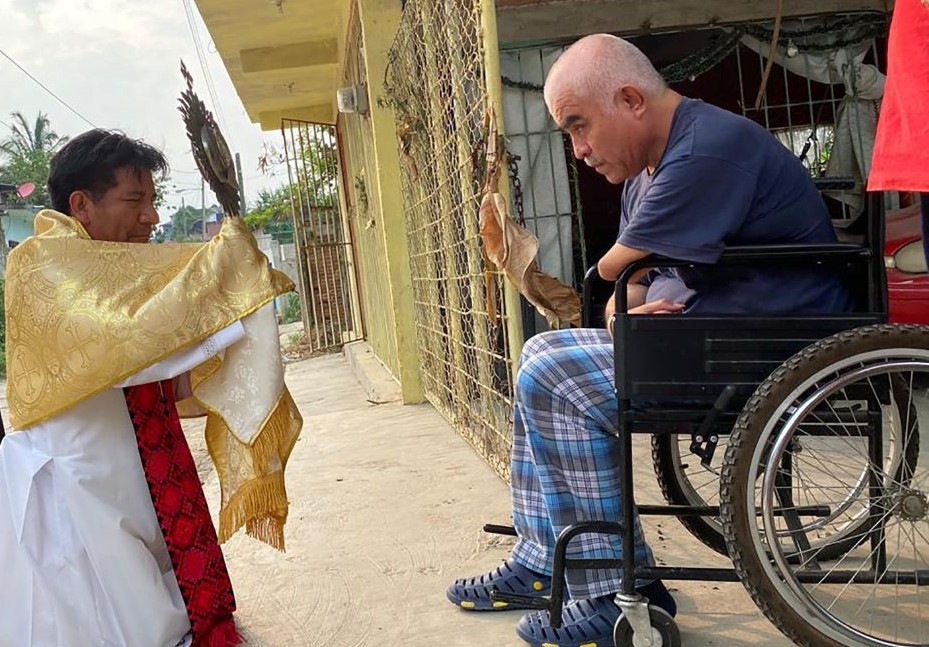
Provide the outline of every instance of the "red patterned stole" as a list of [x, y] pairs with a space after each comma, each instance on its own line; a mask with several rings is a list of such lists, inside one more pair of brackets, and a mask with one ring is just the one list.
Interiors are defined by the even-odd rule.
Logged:
[[230, 580], [191, 452], [182, 430], [175, 406], [172, 382], [167, 381], [124, 388], [124, 392], [129, 412], [135, 429], [142, 465], [159, 522], [187, 610], [192, 629], [193, 640], [192, 647], [233, 647], [243, 641], [236, 631], [233, 616], [235, 601]]

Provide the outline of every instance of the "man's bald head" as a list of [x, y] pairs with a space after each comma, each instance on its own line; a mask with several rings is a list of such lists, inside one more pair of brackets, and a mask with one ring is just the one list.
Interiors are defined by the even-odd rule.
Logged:
[[608, 34], [595, 34], [580, 39], [565, 51], [552, 67], [546, 79], [544, 93], [546, 103], [551, 109], [554, 98], [568, 92], [582, 99], [597, 101], [605, 112], [612, 112], [614, 94], [623, 86], [634, 86], [647, 96], [659, 96], [668, 88], [664, 80], [641, 50], [625, 40]]

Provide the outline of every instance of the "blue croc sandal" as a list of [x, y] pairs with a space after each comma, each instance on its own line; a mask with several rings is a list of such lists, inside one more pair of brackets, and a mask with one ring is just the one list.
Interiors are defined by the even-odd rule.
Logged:
[[535, 573], [510, 558], [500, 566], [488, 573], [475, 577], [456, 580], [447, 590], [447, 597], [454, 604], [463, 609], [477, 611], [497, 611], [526, 609], [531, 608], [525, 605], [492, 600], [490, 595], [493, 591], [541, 597], [549, 595], [551, 588], [551, 577]]
[[[563, 608], [562, 623], [558, 629], [552, 628], [548, 611], [538, 611], [526, 614], [517, 625], [517, 633], [523, 640], [536, 647], [613, 647], [614, 627], [621, 614], [621, 609], [615, 602], [615, 595], [609, 595], [596, 598], [573, 600], [566, 602]], [[676, 604], [661, 581], [657, 581], [637, 589], [651, 604], [661, 607], [673, 617], [676, 613]]]
[[613, 647], [613, 628], [621, 613], [621, 609], [615, 604], [613, 594], [599, 598], [572, 600], [564, 604], [561, 626], [557, 629], [551, 627], [548, 611], [536, 611], [524, 615], [517, 625], [516, 633], [522, 639], [535, 647], [601, 647]]

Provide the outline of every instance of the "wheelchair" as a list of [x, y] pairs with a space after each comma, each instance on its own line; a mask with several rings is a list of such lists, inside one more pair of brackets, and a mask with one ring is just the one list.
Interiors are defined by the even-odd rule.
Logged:
[[[929, 466], [921, 454], [918, 391], [925, 390], [929, 373], [929, 327], [886, 324], [886, 285], [883, 262], [883, 203], [880, 194], [871, 194], [865, 209], [862, 241], [823, 245], [727, 247], [716, 266], [799, 266], [836, 268], [854, 289], [856, 312], [802, 317], [626, 315], [626, 285], [639, 270], [660, 267], [694, 267], [693, 263], [651, 256], [626, 268], [615, 284], [614, 348], [620, 460], [624, 468], [622, 520], [579, 523], [563, 530], [556, 542], [551, 596], [542, 600], [495, 593], [495, 598], [549, 610], [552, 626], [560, 627], [567, 569], [621, 568], [624, 589], [615, 596], [622, 613], [613, 630], [615, 647], [679, 647], [682, 637], [671, 616], [634, 592], [635, 579], [741, 582], [766, 617], [795, 644], [813, 647], [888, 647], [929, 644], [929, 627], [924, 628], [922, 609], [929, 604]], [[644, 515], [675, 515], [702, 543], [732, 559], [733, 569], [686, 566], [637, 566], [630, 560], [568, 559], [568, 544], [580, 534], [603, 533], [621, 537], [625, 546], [634, 545], [633, 509]], [[631, 434], [651, 433], [654, 467], [667, 505], [640, 505], [635, 502]], [[597, 269], [592, 267], [584, 280], [584, 325], [591, 321], [591, 290]], [[817, 180], [820, 190], [848, 188], [845, 180]], [[487, 525], [484, 530], [512, 534], [511, 528]]]

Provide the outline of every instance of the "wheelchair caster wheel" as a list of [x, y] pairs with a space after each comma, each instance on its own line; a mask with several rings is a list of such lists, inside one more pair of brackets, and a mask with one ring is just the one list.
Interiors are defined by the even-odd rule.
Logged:
[[673, 618], [662, 608], [655, 606], [649, 606], [648, 608], [651, 625], [651, 642], [648, 637], [635, 633], [631, 625], [624, 616], [620, 616], [614, 628], [614, 643], [616, 647], [681, 647], [681, 636]]

